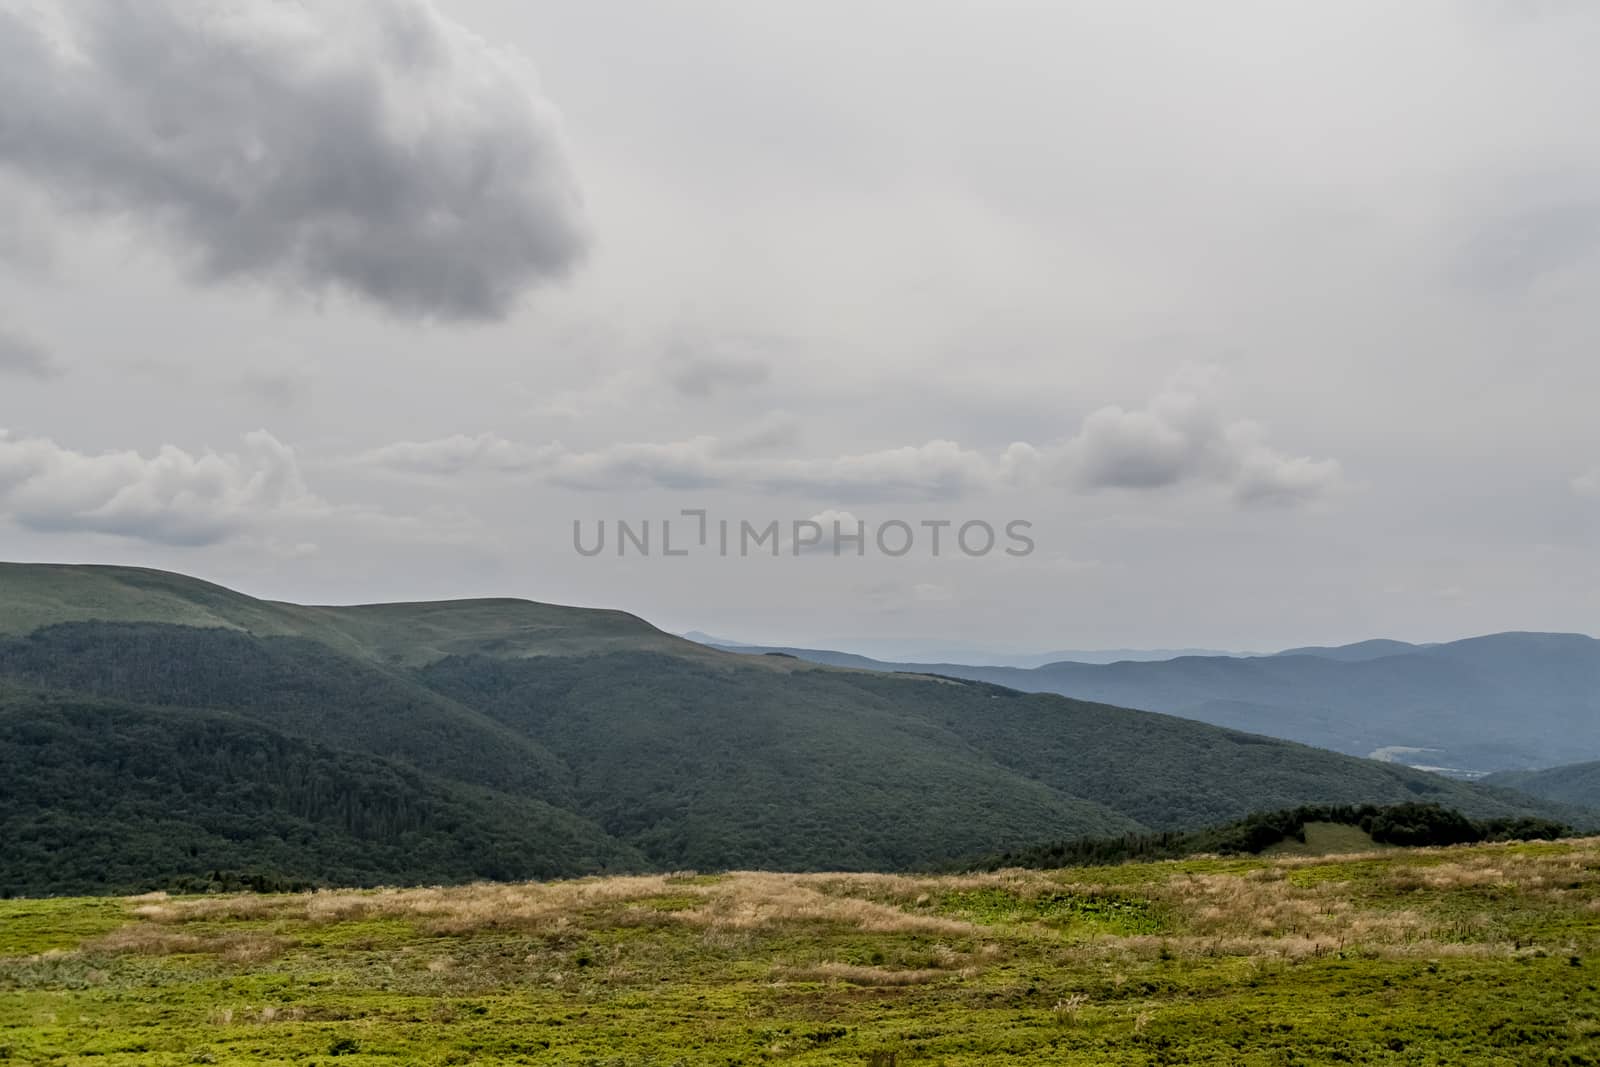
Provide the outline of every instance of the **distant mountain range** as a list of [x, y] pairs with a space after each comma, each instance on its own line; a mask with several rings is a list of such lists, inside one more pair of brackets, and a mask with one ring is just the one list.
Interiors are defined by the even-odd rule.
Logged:
[[744, 653], [779, 652], [812, 662], [862, 669], [932, 673], [1172, 714], [1212, 724], [1285, 738], [1356, 755], [1370, 755], [1466, 777], [1502, 770], [1542, 768], [1579, 759], [1600, 759], [1600, 641], [1578, 634], [1504, 633], [1427, 646], [1381, 639], [1343, 646], [1297, 648], [1266, 656], [1183, 656], [1155, 662], [1058, 662], [1030, 669], [954, 663], [896, 663], [818, 649], [738, 647]]
[[412, 883], [563, 875], [605, 870], [758, 868], [895, 870], [1067, 838], [1208, 825], [1260, 810], [1318, 803], [1438, 802], [1480, 817], [1574, 812], [1517, 794], [1180, 718], [962, 680], [839, 669], [784, 656], [733, 655], [671, 636], [628, 614], [501, 599], [328, 608], [266, 602], [180, 575], [132, 568], [0, 565], [0, 895], [120, 891], [184, 884]]

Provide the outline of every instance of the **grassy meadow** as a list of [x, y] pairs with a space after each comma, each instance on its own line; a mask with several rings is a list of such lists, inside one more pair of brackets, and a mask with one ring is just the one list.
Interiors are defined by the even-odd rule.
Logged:
[[623, 1067], [711, 1064], [1600, 1064], [1600, 839], [1322, 855], [1209, 858], [1110, 867], [956, 875], [678, 874], [522, 884], [257, 895], [0, 901], [0, 1063], [115, 1066], [197, 1064], [584, 1064]]

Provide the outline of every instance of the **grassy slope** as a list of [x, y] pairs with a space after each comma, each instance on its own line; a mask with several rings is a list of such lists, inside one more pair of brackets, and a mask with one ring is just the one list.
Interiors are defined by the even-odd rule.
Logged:
[[1359, 827], [1331, 822], [1309, 822], [1304, 827], [1305, 841], [1290, 838], [1268, 847], [1262, 854], [1269, 857], [1292, 856], [1322, 856], [1388, 849], [1394, 846], [1375, 843], [1370, 835]]
[[1574, 1064], [1600, 1061], [1600, 939], [1592, 902], [1600, 892], [1600, 840], [1315, 857], [1192, 860], [1110, 868], [937, 877], [862, 875], [659, 876], [546, 884], [290, 896], [0, 902], [0, 1054], [14, 1062], [139, 1067], [186, 1064], [794, 1064], [922, 1063], [961, 1067], [996, 1064]]

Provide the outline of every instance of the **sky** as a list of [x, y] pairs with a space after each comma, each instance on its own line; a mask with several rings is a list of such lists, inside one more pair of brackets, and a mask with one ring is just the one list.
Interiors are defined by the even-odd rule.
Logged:
[[0, 0], [0, 559], [160, 566], [275, 599], [334, 604], [492, 595], [628, 609], [668, 629], [887, 654], [1151, 647], [1262, 649], [1380, 637], [1433, 641], [1512, 628], [1600, 633], [1600, 302], [1600, 141], [1587, 106], [1600, 95], [1600, 7], [1573, 0], [994, 3], [622, 4], [607, 0]]

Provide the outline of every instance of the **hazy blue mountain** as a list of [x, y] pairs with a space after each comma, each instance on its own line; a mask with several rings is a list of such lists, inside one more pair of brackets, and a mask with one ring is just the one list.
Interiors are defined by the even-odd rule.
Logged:
[[805, 659], [865, 669], [927, 672], [1173, 714], [1225, 727], [1267, 734], [1358, 755], [1369, 755], [1466, 776], [1501, 770], [1547, 767], [1577, 759], [1600, 758], [1600, 641], [1577, 634], [1505, 633], [1434, 645], [1376, 641], [1336, 648], [1297, 650], [1261, 657], [1181, 657], [1166, 661], [1101, 664], [1058, 662], [1029, 670], [954, 663], [919, 664], [870, 661], [833, 652], [789, 648], [777, 650]]
[[1126, 649], [1079, 650], [1065, 650], [1010, 658], [1009, 662], [996, 661], [997, 665], [1032, 668], [1064, 661], [1095, 664], [1103, 664], [1128, 661], [1137, 662], [1161, 661], [1186, 656], [1233, 657], [1251, 654], [1231, 651], [1195, 648], [1173, 649]]
[[1388, 639], [1372, 639], [1340, 646], [1307, 646], [1283, 650], [1276, 654], [1282, 656], [1313, 656], [1350, 662], [1355, 662], [1408, 653], [1428, 646]]

